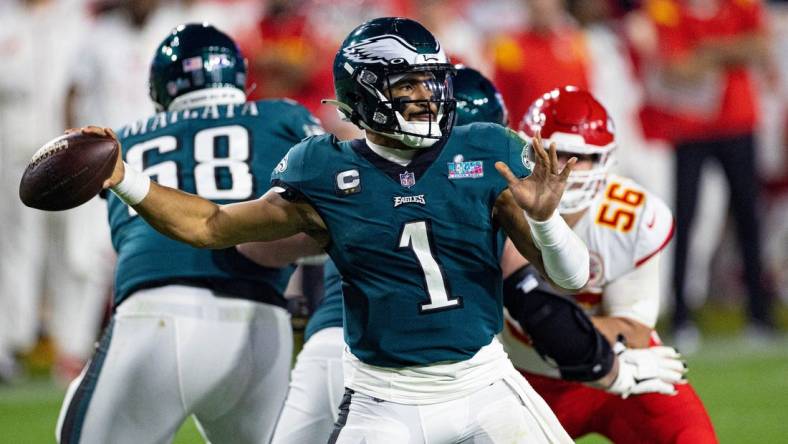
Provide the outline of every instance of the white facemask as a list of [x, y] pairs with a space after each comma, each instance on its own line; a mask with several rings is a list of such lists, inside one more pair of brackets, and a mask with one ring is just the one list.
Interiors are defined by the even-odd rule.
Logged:
[[237, 88], [233, 87], [215, 87], [211, 88], [206, 88], [189, 92], [178, 97], [171, 102], [167, 111], [179, 111], [185, 109], [216, 105], [233, 104], [240, 104], [246, 102], [246, 96], [244, 92]]
[[[443, 118], [442, 114], [437, 114], [436, 122], [424, 121], [406, 121], [398, 111], [395, 114], [398, 120], [401, 130], [410, 134], [398, 134], [395, 136], [401, 136], [400, 140], [406, 145], [415, 148], [424, 148], [431, 147], [442, 135], [438, 122]], [[423, 136], [431, 136], [429, 137], [421, 137], [412, 134], [417, 134]]]

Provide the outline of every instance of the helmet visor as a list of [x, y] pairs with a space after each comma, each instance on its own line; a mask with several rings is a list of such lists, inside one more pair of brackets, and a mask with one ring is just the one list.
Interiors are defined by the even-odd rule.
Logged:
[[442, 133], [439, 127], [439, 123], [447, 113], [446, 109], [452, 101], [453, 95], [451, 77], [444, 71], [415, 71], [404, 74], [398, 74], [387, 77], [388, 86], [384, 94], [388, 99], [392, 108], [406, 123], [399, 121], [399, 131], [403, 133], [415, 132], [417, 135], [430, 138], [440, 138]]
[[570, 174], [558, 208], [561, 214], [569, 214], [577, 212], [589, 207], [594, 200], [604, 187], [611, 164], [611, 157], [610, 152], [595, 152], [590, 154], [585, 150], [570, 150], [558, 148], [559, 161], [574, 156], [578, 157], [578, 163]]
[[449, 132], [455, 106], [452, 83], [453, 66], [449, 64], [426, 64], [406, 69], [387, 69], [386, 75], [379, 77], [368, 71], [366, 75], [363, 71], [359, 77], [359, 82], [379, 100], [379, 107], [372, 117], [372, 121], [382, 130], [392, 133], [430, 139], [439, 139]]

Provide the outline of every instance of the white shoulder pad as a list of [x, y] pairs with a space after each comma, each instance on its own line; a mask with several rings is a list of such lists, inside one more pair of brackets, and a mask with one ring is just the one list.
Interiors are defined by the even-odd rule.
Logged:
[[630, 271], [614, 280], [605, 287], [602, 299], [602, 314], [609, 316], [629, 318], [654, 329], [659, 312], [660, 292], [659, 251], [654, 256], [645, 262], [642, 266], [634, 268]]
[[647, 326], [654, 327], [658, 312], [660, 291], [658, 254], [672, 238], [674, 226], [673, 216], [666, 204], [658, 197], [630, 179], [611, 175], [595, 221], [599, 231], [596, 237], [605, 267], [604, 294], [602, 300], [602, 311], [605, 315], [625, 317], [636, 320]]
[[639, 215], [634, 255], [636, 267], [640, 266], [666, 246], [673, 236], [674, 230], [674, 221], [672, 213], [668, 207], [659, 197], [643, 189], [645, 196], [644, 205]]

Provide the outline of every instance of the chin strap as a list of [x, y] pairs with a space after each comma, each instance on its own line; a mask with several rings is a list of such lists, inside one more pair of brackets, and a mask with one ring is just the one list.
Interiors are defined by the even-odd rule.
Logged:
[[[401, 142], [407, 146], [415, 149], [428, 148], [435, 144], [442, 136], [442, 134], [432, 137], [402, 133], [391, 133], [378, 131], [372, 128], [359, 118], [357, 125], [363, 129]], [[320, 103], [324, 104], [336, 106], [340, 114], [343, 121], [352, 121], [352, 117], [354, 113], [353, 108], [349, 105], [333, 99], [322, 99]], [[413, 123], [405, 121], [398, 112], [396, 114], [401, 127], [409, 126], [415, 130], [420, 123]], [[437, 122], [433, 125], [441, 132]]]
[[353, 114], [353, 109], [348, 105], [342, 102], [332, 99], [322, 99], [320, 104], [331, 105], [336, 106], [338, 110], [343, 116], [342, 120], [347, 121], [351, 120], [349, 116]]
[[399, 141], [411, 149], [422, 149], [431, 147], [438, 139], [427, 138], [425, 137], [408, 134], [398, 133], [388, 133], [375, 130], [371, 128], [364, 122], [360, 120], [359, 124], [364, 130], [378, 134], [391, 139]]
[[[406, 121], [398, 111], [394, 111], [400, 127], [403, 131], [402, 135], [403, 137], [402, 141], [407, 145], [420, 148], [429, 147], [439, 140], [443, 135], [437, 122], [442, 118], [442, 114], [437, 114], [435, 123], [429, 122], [415, 121], [417, 122]], [[432, 135], [432, 131], [433, 126], [437, 131], [438, 135]], [[411, 140], [410, 144], [408, 140]]]

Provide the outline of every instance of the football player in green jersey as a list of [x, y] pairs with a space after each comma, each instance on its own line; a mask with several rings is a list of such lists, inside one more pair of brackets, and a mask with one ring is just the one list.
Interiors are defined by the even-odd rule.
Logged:
[[[330, 259], [324, 263], [323, 297], [314, 313], [310, 317], [304, 335], [304, 346], [299, 354], [291, 374], [290, 387], [285, 405], [278, 421], [272, 444], [284, 444], [296, 442], [317, 442], [329, 435], [338, 416], [337, 410], [344, 391], [342, 357], [344, 348], [341, 275]], [[456, 126], [478, 122], [496, 123], [505, 126], [507, 122], [507, 111], [500, 95], [494, 85], [476, 70], [458, 64], [453, 81], [454, 96], [456, 101]]]
[[[61, 443], [147, 443], [171, 441], [182, 422], [193, 413], [206, 439], [214, 443], [268, 443], [285, 396], [292, 350], [292, 331], [282, 294], [293, 269], [259, 267], [240, 255], [234, 248], [214, 250], [197, 249], [165, 237], [153, 229], [115, 195], [108, 196], [112, 242], [118, 254], [115, 281], [114, 314], [88, 367], [70, 386], [62, 408], [56, 434]], [[271, 171], [290, 147], [308, 135], [320, 132], [319, 122], [303, 107], [289, 100], [245, 101], [245, 61], [232, 39], [208, 24], [193, 24], [177, 27], [159, 46], [151, 66], [150, 87], [152, 99], [162, 112], [118, 130], [123, 156], [130, 165], [166, 185], [192, 193], [219, 204], [254, 199], [267, 189]], [[270, 248], [268, 266], [286, 265]]]
[[[349, 120], [365, 130], [366, 139], [342, 142], [331, 136], [310, 137], [292, 148], [274, 170], [271, 190], [256, 201], [223, 205], [151, 182], [149, 178], [121, 162], [105, 185], [160, 231], [197, 247], [221, 248], [249, 241], [271, 241], [306, 232], [326, 249], [345, 280], [345, 394], [331, 442], [451, 443], [456, 442], [570, 442], [568, 437], [546, 405], [514, 369], [494, 336], [502, 329], [501, 275], [497, 255], [502, 227], [519, 251], [561, 288], [578, 289], [588, 278], [588, 251], [555, 211], [576, 158], [559, 169], [554, 147], [546, 152], [537, 136], [534, 142], [535, 165], [522, 139], [497, 124], [476, 124], [453, 128], [455, 103], [452, 92], [452, 67], [435, 37], [415, 21], [399, 18], [379, 18], [360, 25], [345, 39], [334, 60], [335, 104]], [[104, 133], [99, 127], [83, 131]]]

